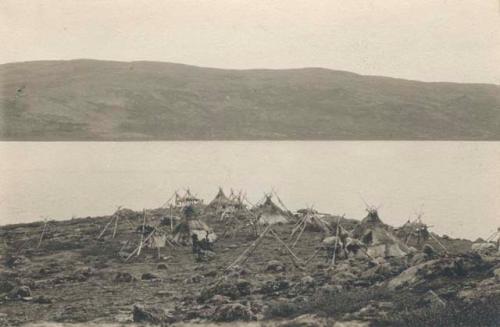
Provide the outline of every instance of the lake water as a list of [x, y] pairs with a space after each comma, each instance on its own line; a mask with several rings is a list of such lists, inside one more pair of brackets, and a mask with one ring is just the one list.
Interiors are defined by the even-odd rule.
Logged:
[[398, 226], [422, 211], [424, 220], [437, 233], [469, 238], [486, 237], [500, 227], [500, 142], [267, 142], [222, 142], [0, 142], [0, 224], [27, 222], [47, 218], [54, 219], [111, 214], [119, 205], [134, 209], [159, 207], [176, 191], [188, 187], [207, 202], [215, 195], [218, 186], [245, 190], [250, 201], [257, 201], [274, 188], [287, 206], [292, 210], [313, 205], [317, 210], [359, 219], [365, 216], [365, 206], [362, 197], [371, 205], [380, 206], [381, 219], [392, 225]]

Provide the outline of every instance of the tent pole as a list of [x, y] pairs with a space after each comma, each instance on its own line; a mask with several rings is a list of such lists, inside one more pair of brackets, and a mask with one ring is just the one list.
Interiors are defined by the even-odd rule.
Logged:
[[139, 248], [137, 254], [138, 255], [140, 255], [141, 250], [143, 242], [145, 227], [146, 217], [146, 213], [144, 208], [143, 210], [143, 221], [141, 234], [140, 239]]
[[103, 235], [109, 226], [113, 221], [114, 217], [115, 219], [114, 214], [109, 221], [105, 226], [102, 231], [97, 238], [98, 239], [100, 239]]
[[39, 248], [41, 245], [46, 229], [47, 223], [47, 219], [45, 219], [44, 222], [43, 230], [42, 231], [39, 241], [37, 248]]
[[292, 257], [295, 265], [298, 266], [301, 260], [295, 255], [291, 249], [287, 246], [285, 242], [280, 239], [278, 235], [273, 231], [275, 230], [271, 230], [271, 234], [278, 240], [278, 242], [282, 244], [286, 249]]
[[339, 227], [340, 221], [340, 217], [338, 217], [337, 221], [336, 232], [336, 236], [334, 248], [332, 259], [331, 265], [333, 266], [335, 265], [336, 253], [338, 242]]
[[270, 229], [270, 225], [269, 224], [266, 228], [253, 243], [244, 250], [242, 254], [235, 259], [225, 270], [226, 271], [234, 266], [240, 262], [244, 257], [248, 257], [257, 247]]
[[307, 226], [308, 225], [304, 222], [303, 226], [302, 224], [302, 228], [301, 230], [291, 247], [292, 248], [294, 248], [297, 243], [301, 237], [301, 235], [302, 235], [304, 231]]

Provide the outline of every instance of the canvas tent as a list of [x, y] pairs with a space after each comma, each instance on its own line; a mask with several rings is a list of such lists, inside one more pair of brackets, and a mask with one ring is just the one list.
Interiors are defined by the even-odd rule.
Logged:
[[197, 236], [198, 240], [207, 239], [211, 243], [215, 242], [217, 237], [212, 228], [202, 221], [194, 216], [193, 210], [192, 206], [187, 206], [184, 211], [184, 216], [180, 222], [180, 223], [175, 226], [173, 233], [173, 241], [178, 244], [187, 245], [192, 243], [192, 236], [195, 235]]
[[191, 205], [195, 205], [202, 204], [202, 200], [196, 197], [191, 193], [190, 189], [187, 189], [184, 195], [179, 195], [176, 191], [175, 193], [175, 197], [174, 202], [176, 207], [183, 207]]
[[327, 234], [332, 232], [331, 226], [329, 224], [324, 218], [323, 220], [323, 215], [319, 213], [315, 210], [311, 208], [303, 209], [297, 211], [297, 216], [298, 214], [299, 219], [292, 233], [292, 236], [296, 231], [300, 231], [302, 229], [315, 232], [323, 232]]
[[376, 209], [372, 208], [367, 209], [368, 214], [352, 232], [353, 237], [357, 238], [365, 244], [367, 248], [367, 254], [372, 257], [398, 257], [405, 256], [409, 251], [408, 247], [404, 244], [395, 236], [390, 228], [382, 222]]
[[284, 224], [289, 223], [290, 219], [287, 213], [272, 201], [272, 195], [266, 195], [263, 203], [254, 208], [254, 210], [256, 213], [258, 223], [263, 225]]
[[207, 209], [216, 211], [217, 212], [222, 212], [229, 208], [233, 207], [234, 204], [232, 200], [226, 196], [222, 188], [219, 188], [219, 190], [214, 199], [208, 204]]
[[418, 246], [429, 239], [430, 235], [427, 225], [423, 223], [420, 215], [416, 220], [412, 221], [408, 220], [405, 224], [396, 230], [396, 234], [406, 245], [413, 244]]
[[476, 252], [488, 252], [486, 253], [500, 252], [500, 226], [496, 231], [485, 240], [480, 240], [482, 241], [478, 242], [477, 241], [472, 244], [472, 250]]

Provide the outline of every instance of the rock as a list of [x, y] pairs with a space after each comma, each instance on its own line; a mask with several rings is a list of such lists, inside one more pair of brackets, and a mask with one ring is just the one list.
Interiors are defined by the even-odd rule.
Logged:
[[207, 302], [209, 303], [218, 306], [220, 306], [224, 304], [230, 303], [230, 301], [231, 301], [229, 297], [221, 295], [215, 295]]
[[35, 297], [33, 300], [33, 302], [41, 304], [49, 304], [54, 302], [52, 298], [41, 295], [42, 296]]
[[479, 283], [472, 289], [464, 289], [459, 292], [457, 296], [466, 302], [471, 302], [476, 300], [480, 300], [485, 298], [500, 297], [500, 284], [496, 278], [492, 277], [493, 278], [488, 278], [483, 280]]
[[194, 275], [184, 280], [185, 285], [186, 284], [193, 284], [200, 283], [204, 278], [204, 276], [200, 275]]
[[68, 278], [69, 280], [82, 282], [85, 281], [96, 272], [96, 271], [89, 267], [83, 267], [85, 268], [80, 268], [73, 272], [73, 274]]
[[260, 291], [261, 293], [268, 294], [272, 294], [276, 293], [281, 292], [288, 289], [290, 285], [290, 284], [287, 280], [278, 278], [279, 279], [277, 279], [273, 281], [267, 281], [262, 287]]
[[438, 260], [430, 260], [432, 261], [425, 262], [415, 266], [410, 267], [397, 276], [390, 280], [388, 284], [388, 288], [393, 291], [399, 288], [409, 285], [413, 285], [417, 283], [421, 278], [417, 273], [423, 270], [428, 267], [430, 267], [438, 263]]
[[203, 275], [203, 276], [208, 277], [216, 277], [218, 273], [217, 270], [210, 270], [206, 272]]
[[9, 297], [13, 299], [19, 299], [31, 297], [31, 293], [32, 295], [30, 288], [27, 286], [21, 286], [19, 287], [14, 289], [9, 293]]
[[244, 321], [248, 321], [257, 320], [256, 316], [252, 311], [250, 307], [243, 305], [239, 303], [232, 303], [228, 304], [225, 304], [217, 308], [214, 314], [214, 320], [220, 322]]
[[471, 246], [472, 251], [479, 253], [485, 254], [489, 254], [494, 253], [497, 251], [496, 246], [494, 243], [490, 242], [486, 242], [482, 243], [476, 243], [472, 244], [472, 248]]
[[234, 277], [245, 276], [249, 274], [249, 272], [241, 266], [236, 265], [227, 270], [225, 272], [228, 277]]
[[162, 263], [157, 265], [157, 269], [161, 270], [165, 270], [167, 269], [167, 265]]
[[418, 265], [428, 260], [426, 255], [423, 253], [415, 253], [409, 260], [409, 266], [413, 266]]
[[154, 306], [145, 307], [145, 306], [138, 304], [134, 304], [132, 312], [133, 316], [133, 322], [142, 322], [156, 324], [160, 324], [171, 323], [175, 322], [175, 318], [165, 310], [161, 308]]
[[303, 314], [289, 321], [282, 323], [277, 326], [282, 327], [327, 327], [332, 326], [333, 322], [331, 319], [323, 318], [318, 316], [314, 314]]
[[429, 244], [425, 244], [422, 251], [428, 258], [430, 258], [434, 257], [438, 254], [436, 250]]
[[380, 302], [371, 301], [371, 302], [356, 312], [350, 313], [345, 314], [343, 318], [346, 320], [350, 320], [377, 321], [382, 318], [387, 316], [387, 312], [385, 309], [393, 308], [393, 304], [389, 302], [382, 302], [383, 304], [382, 306]]
[[293, 290], [295, 294], [301, 294], [313, 292], [316, 286], [315, 280], [313, 277], [309, 276], [304, 276], [306, 277], [301, 278], [301, 280], [293, 286]]
[[286, 269], [284, 265], [279, 261], [275, 260], [272, 260], [268, 262], [266, 266], [266, 271], [269, 272], [284, 272]]
[[357, 277], [353, 274], [349, 272], [345, 271], [335, 273], [332, 277], [332, 280], [334, 283], [342, 285], [351, 284], [356, 280], [357, 280]]
[[462, 277], [485, 271], [491, 268], [491, 264], [485, 261], [483, 261], [479, 255], [474, 253], [458, 255], [452, 257], [447, 257], [431, 260], [406, 269], [397, 276], [390, 280], [387, 287], [391, 290], [395, 290], [402, 287], [414, 287], [418, 285], [422, 285], [428, 281], [441, 277]]
[[242, 279], [238, 280], [237, 279], [236, 285], [241, 296], [246, 296], [251, 294], [251, 283], [245, 280], [240, 280]]
[[0, 281], [0, 294], [3, 293], [7, 293], [12, 291], [16, 286], [16, 284], [10, 281], [5, 280], [1, 280], [3, 281]]
[[332, 326], [335, 327], [370, 327], [370, 322], [354, 320], [350, 321], [338, 321]]
[[156, 280], [161, 279], [160, 277], [155, 274], [148, 272], [143, 274], [142, 273], [141, 279], [144, 280]]
[[127, 272], [118, 272], [115, 277], [114, 281], [117, 282], [132, 282], [136, 280], [136, 278], [131, 274]]
[[27, 257], [20, 255], [18, 256], [11, 256], [7, 258], [6, 262], [6, 266], [9, 267], [15, 267], [28, 264], [30, 263], [30, 261]]
[[337, 294], [341, 292], [343, 288], [339, 285], [334, 285], [326, 284], [319, 288], [316, 292], [318, 298], [325, 298], [330, 297], [335, 294]]
[[236, 299], [240, 296], [240, 292], [236, 284], [236, 283], [228, 281], [222, 281], [210, 287], [204, 288], [201, 293], [198, 299], [198, 302], [204, 302], [211, 298], [215, 295], [221, 295], [226, 296], [232, 299], [232, 300]]
[[497, 282], [500, 282], [500, 268], [496, 268], [493, 272], [494, 277]]

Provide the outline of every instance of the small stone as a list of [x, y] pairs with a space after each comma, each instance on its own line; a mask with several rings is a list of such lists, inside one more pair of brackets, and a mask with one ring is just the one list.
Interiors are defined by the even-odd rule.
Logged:
[[150, 272], [142, 274], [141, 279], [144, 280], [153, 280], [160, 279], [160, 277], [152, 273], [148, 273]]
[[284, 272], [286, 269], [284, 265], [279, 261], [275, 260], [272, 260], [268, 262], [266, 267], [266, 271], [271, 272]]
[[135, 280], [135, 277], [131, 274], [127, 272], [118, 272], [115, 277], [115, 282], [131, 282]]

